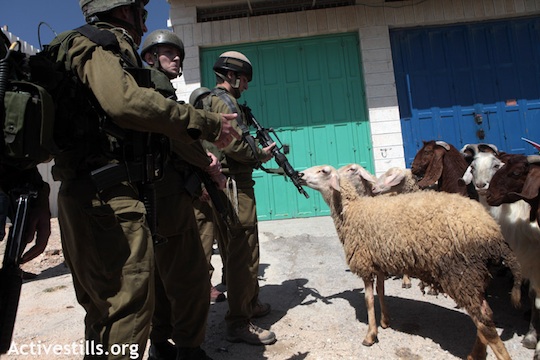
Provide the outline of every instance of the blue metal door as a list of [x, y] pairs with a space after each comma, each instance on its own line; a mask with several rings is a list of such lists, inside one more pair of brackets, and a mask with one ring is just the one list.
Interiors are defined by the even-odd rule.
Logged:
[[409, 167], [423, 140], [441, 139], [459, 148], [465, 144], [482, 142], [493, 143], [505, 152], [531, 154], [537, 152], [520, 138], [525, 137], [540, 142], [540, 17], [519, 19], [440, 27], [392, 30], [390, 35], [404, 143], [406, 162]]

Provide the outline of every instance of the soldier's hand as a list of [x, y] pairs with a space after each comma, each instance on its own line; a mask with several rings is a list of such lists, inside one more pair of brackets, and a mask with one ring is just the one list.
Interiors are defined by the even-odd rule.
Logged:
[[274, 141], [273, 143], [266, 147], [265, 147], [262, 149], [265, 154], [265, 157], [262, 159], [260, 160], [264, 163], [265, 163], [270, 160], [273, 156], [272, 151], [276, 146], [276, 144]]
[[212, 176], [212, 179], [218, 188], [218, 189], [222, 190], [225, 189], [227, 180], [227, 177], [224, 175], [220, 173], [220, 174], [216, 176]]
[[221, 165], [219, 161], [216, 156], [212, 153], [208, 151], [207, 150], [207, 154], [210, 159], [211, 159], [211, 163], [206, 167], [205, 171], [211, 176], [217, 176], [222, 173], [221, 172]]
[[237, 115], [236, 113], [232, 114], [220, 114], [221, 116], [222, 124], [220, 136], [216, 140], [214, 143], [218, 148], [222, 149], [229, 145], [234, 139], [240, 140], [241, 136], [232, 125], [231, 122], [232, 120], [236, 119]]
[[204, 188], [203, 187], [201, 196], [199, 198], [200, 201], [203, 202], [210, 202], [211, 199], [206, 189]]

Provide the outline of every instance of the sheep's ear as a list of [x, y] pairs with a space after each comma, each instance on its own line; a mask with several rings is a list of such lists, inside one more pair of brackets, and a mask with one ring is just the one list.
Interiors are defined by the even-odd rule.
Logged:
[[394, 186], [398, 185], [402, 182], [405, 177], [405, 171], [401, 171], [395, 170], [389, 176], [385, 178], [384, 184], [391, 187]]
[[472, 181], [472, 170], [470, 165], [466, 170], [462, 177], [463, 178], [458, 179], [458, 185], [462, 186], [465, 185], [469, 185]]
[[443, 157], [446, 151], [440, 148], [436, 148], [432, 159], [429, 165], [423, 178], [418, 182], [418, 186], [422, 188], [431, 186], [436, 183], [442, 174], [443, 166]]
[[370, 182], [375, 182], [376, 180], [376, 178], [364, 168], [362, 167], [360, 167], [357, 172], [361, 178], [362, 178]]
[[339, 179], [338, 175], [334, 173], [334, 174], [331, 175], [330, 182], [330, 187], [339, 192], [340, 190]]

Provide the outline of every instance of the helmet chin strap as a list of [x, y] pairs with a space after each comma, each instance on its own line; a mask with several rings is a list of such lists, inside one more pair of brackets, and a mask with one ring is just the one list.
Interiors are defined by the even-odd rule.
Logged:
[[225, 81], [230, 84], [231, 88], [231, 92], [233, 96], [237, 99], [241, 96], [241, 94], [239, 90], [240, 84], [240, 79], [237, 75], [237, 73], [235, 73], [234, 78], [234, 82], [228, 77], [221, 74], [217, 73], [219, 77], [223, 79]]

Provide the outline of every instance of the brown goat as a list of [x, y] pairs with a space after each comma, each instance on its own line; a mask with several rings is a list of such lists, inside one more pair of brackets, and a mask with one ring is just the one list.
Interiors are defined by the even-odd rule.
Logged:
[[[489, 205], [496, 206], [523, 200], [531, 206], [529, 218], [531, 222], [536, 222], [540, 226], [539, 194], [540, 186], [540, 156], [536, 155], [529, 156], [505, 154], [501, 159], [504, 164], [493, 176], [486, 194], [486, 199]], [[535, 254], [534, 247], [529, 250], [529, 255], [518, 255], [525, 258], [519, 261], [523, 262], [525, 271], [530, 282], [530, 296], [533, 304], [529, 329], [522, 342], [526, 348], [535, 348], [534, 359], [540, 359], [540, 344], [539, 340], [540, 328], [540, 274], [538, 274], [538, 258]]]
[[530, 221], [537, 221], [540, 226], [539, 202], [540, 180], [540, 156], [536, 155], [527, 156], [523, 155], [511, 155], [507, 154], [501, 160], [506, 164], [496, 172], [492, 179], [486, 195], [487, 203], [492, 206], [498, 206], [504, 203], [511, 203], [519, 200], [523, 200], [531, 206]]
[[458, 181], [466, 171], [468, 164], [463, 155], [454, 146], [443, 141], [438, 141], [433, 140], [429, 141], [423, 141], [424, 145], [417, 153], [411, 165], [411, 170], [414, 175], [420, 178], [418, 185], [422, 188], [433, 186], [436, 182], [438, 191], [442, 191], [452, 193], [457, 193], [474, 199], [478, 198], [475, 190], [470, 191], [466, 185]]

